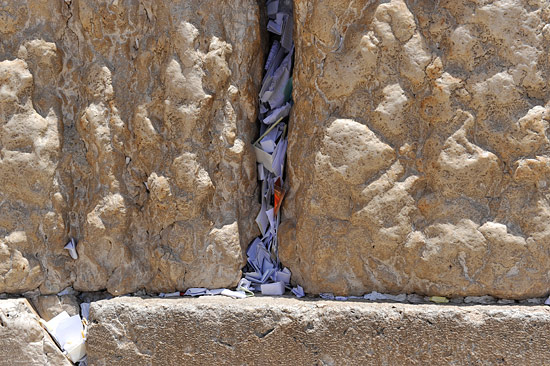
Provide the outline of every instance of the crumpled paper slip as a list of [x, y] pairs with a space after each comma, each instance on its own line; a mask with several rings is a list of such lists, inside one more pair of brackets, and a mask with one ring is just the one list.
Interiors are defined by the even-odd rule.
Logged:
[[364, 295], [363, 298], [367, 300], [374, 301], [383, 300], [387, 300], [399, 302], [403, 302], [405, 301], [407, 296], [404, 294], [395, 295], [387, 294], [383, 294], [376, 291]]
[[220, 295], [221, 293], [224, 289], [217, 289], [197, 288], [188, 288], [183, 295], [184, 296], [193, 296], [191, 297], [200, 296], [209, 296]]
[[177, 297], [181, 296], [181, 292], [177, 291], [176, 292], [168, 293], [161, 293], [160, 292], [159, 297], [163, 298], [172, 297]]
[[207, 295], [209, 294], [209, 290], [205, 288], [189, 288], [185, 291], [184, 295], [187, 296], [200, 296]]
[[58, 293], [57, 294], [58, 296], [71, 295], [76, 295], [77, 293], [72, 287], [68, 287]]
[[233, 291], [228, 289], [224, 289], [221, 291], [221, 295], [229, 297], [236, 299], [243, 299], [247, 297], [246, 293], [242, 291]]
[[76, 260], [77, 258], [78, 260], [78, 255], [76, 249], [76, 243], [74, 239], [75, 238], [71, 238], [67, 244], [65, 245], [64, 249], [66, 249], [68, 250], [71, 257]]
[[90, 307], [91, 304], [88, 302], [84, 302], [80, 304], [81, 314], [82, 318], [86, 320], [87, 321], [89, 317]]
[[303, 288], [299, 285], [295, 286], [297, 287], [292, 288], [291, 292], [297, 297], [300, 298], [304, 297], [305, 295]]
[[236, 291], [240, 291], [245, 293], [248, 296], [254, 296], [254, 294], [252, 291], [255, 289], [251, 282], [245, 278], [242, 278], [239, 282], [237, 286]]

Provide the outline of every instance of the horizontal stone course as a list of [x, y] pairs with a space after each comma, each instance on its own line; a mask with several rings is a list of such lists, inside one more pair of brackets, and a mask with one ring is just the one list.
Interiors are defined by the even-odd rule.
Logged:
[[218, 297], [160, 299], [125, 297], [92, 303], [87, 349], [90, 365], [132, 364], [137, 365], [221, 364], [240, 365], [319, 365], [368, 364], [385, 365], [437, 364], [445, 365], [506, 364], [510, 365], [544, 364], [550, 355], [547, 339], [550, 329], [550, 309], [542, 306], [492, 306], [416, 305], [354, 301], [343, 302], [308, 299], [257, 297], [240, 300]]

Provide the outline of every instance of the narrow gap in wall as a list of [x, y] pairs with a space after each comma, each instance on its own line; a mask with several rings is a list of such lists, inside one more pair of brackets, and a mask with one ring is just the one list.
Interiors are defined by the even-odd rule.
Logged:
[[[263, 78], [258, 99], [259, 109], [258, 119], [259, 127], [259, 135], [253, 143], [253, 148], [256, 156], [261, 208], [255, 220], [261, 234], [251, 242], [247, 251], [247, 264], [243, 270], [244, 276], [237, 289], [260, 292], [265, 295], [282, 295], [290, 285], [291, 273], [287, 268], [283, 268], [279, 260], [277, 232], [281, 217], [281, 205], [285, 195], [285, 162], [288, 143], [288, 131], [290, 111], [293, 105], [292, 94], [292, 74], [294, 62], [293, 19], [293, 0], [265, 0], [264, 10], [267, 17], [266, 31], [268, 32], [269, 52], [266, 58]], [[298, 286], [294, 291], [302, 291]]]

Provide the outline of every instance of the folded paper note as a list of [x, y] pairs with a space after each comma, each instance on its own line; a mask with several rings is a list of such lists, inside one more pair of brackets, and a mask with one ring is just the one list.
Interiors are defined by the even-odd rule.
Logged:
[[275, 15], [275, 19], [269, 20], [267, 27], [268, 31], [281, 36], [284, 30], [286, 20], [288, 17], [288, 15], [284, 13], [278, 13]]
[[256, 222], [263, 236], [266, 232], [269, 226], [269, 219], [266, 213], [267, 211], [265, 206], [265, 202], [263, 202], [262, 205], [261, 209], [256, 218]]
[[88, 320], [89, 316], [90, 308], [90, 303], [88, 302], [84, 302], [80, 304], [81, 313], [81, 317], [84, 319]]
[[271, 48], [265, 65], [265, 69], [266, 71], [269, 70], [272, 64], [275, 60], [280, 48], [280, 44], [278, 41], [274, 41]]
[[305, 296], [305, 295], [304, 291], [302, 287], [298, 285], [299, 286], [293, 287], [291, 291], [296, 297], [300, 298]]
[[288, 116], [291, 108], [292, 107], [291, 103], [288, 102], [283, 105], [279, 107], [272, 110], [270, 114], [269, 114], [264, 118], [262, 122], [265, 124], [269, 125], [279, 120]]
[[83, 323], [79, 315], [69, 316], [67, 312], [63, 311], [48, 322], [41, 322], [48, 331], [60, 346], [66, 353], [68, 358], [73, 362], [77, 362], [84, 357], [86, 353], [85, 344], [85, 336]]
[[277, 271], [275, 275], [275, 281], [279, 281], [285, 283], [285, 285], [288, 285], [290, 283], [291, 273], [289, 269], [287, 268], [285, 268], [281, 271]]
[[261, 291], [262, 295], [279, 296], [284, 294], [285, 290], [285, 286], [284, 282], [280, 281], [275, 283], [263, 284], [261, 286]]
[[184, 295], [187, 296], [198, 296], [207, 295], [208, 289], [204, 288], [189, 288], [185, 291]]
[[231, 298], [242, 299], [247, 297], [246, 293], [243, 291], [233, 291], [228, 289], [224, 289], [221, 291], [221, 295], [231, 297]]
[[177, 292], [167, 293], [161, 293], [160, 292], [159, 297], [163, 298], [172, 297], [177, 297], [181, 296], [181, 294], [178, 290]]
[[290, 52], [292, 50], [293, 46], [293, 16], [289, 14], [289, 17], [285, 19], [285, 23], [282, 31], [281, 44], [283, 48]]
[[279, 9], [279, 0], [272, 0], [267, 3], [267, 13], [269, 17], [274, 17], [277, 13]]
[[69, 252], [70, 256], [74, 259], [78, 259], [78, 255], [76, 249], [76, 243], [74, 239], [75, 238], [71, 238], [67, 244], [65, 245], [64, 249], [67, 249]]

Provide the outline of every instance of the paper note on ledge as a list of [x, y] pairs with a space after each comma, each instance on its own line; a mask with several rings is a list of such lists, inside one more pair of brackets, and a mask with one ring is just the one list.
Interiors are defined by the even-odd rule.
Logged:
[[262, 295], [266, 295], [277, 296], [283, 295], [285, 291], [285, 286], [284, 282], [280, 281], [278, 282], [267, 284], [263, 284], [261, 285], [261, 289]]

